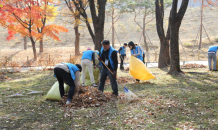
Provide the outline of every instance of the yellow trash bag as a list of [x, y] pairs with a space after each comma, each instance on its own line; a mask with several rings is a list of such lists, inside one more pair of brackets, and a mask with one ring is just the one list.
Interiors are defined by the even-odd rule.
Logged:
[[[95, 83], [98, 83], [99, 81], [100, 76], [100, 72], [98, 68], [97, 69], [97, 66], [95, 70], [93, 66], [93, 72]], [[89, 86], [92, 85], [89, 74], [87, 66], [86, 68], [85, 72], [86, 70], [85, 82], [85, 86]], [[81, 78], [80, 79], [82, 85], [82, 73], [81, 75]]]
[[[57, 100], [57, 101], [61, 100], [61, 98], [59, 89], [59, 85], [58, 81], [56, 82], [55, 83], [49, 91], [46, 96], [46, 99], [51, 100]], [[64, 83], [64, 88], [66, 94], [69, 90], [69, 86], [65, 84]]]
[[154, 75], [153, 75], [149, 72], [147, 68], [142, 61], [137, 58], [133, 56], [131, 56], [130, 60], [129, 73], [136, 79], [142, 80], [146, 80], [155, 79]]

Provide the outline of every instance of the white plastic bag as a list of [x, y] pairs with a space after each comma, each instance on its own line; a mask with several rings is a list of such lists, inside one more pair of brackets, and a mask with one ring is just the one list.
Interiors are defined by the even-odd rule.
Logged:
[[[46, 99], [51, 100], [57, 100], [57, 101], [61, 100], [61, 98], [59, 89], [59, 85], [58, 81], [56, 82], [55, 83], [49, 91], [46, 96]], [[69, 86], [65, 84], [64, 83], [64, 88], [66, 94], [69, 90]]]

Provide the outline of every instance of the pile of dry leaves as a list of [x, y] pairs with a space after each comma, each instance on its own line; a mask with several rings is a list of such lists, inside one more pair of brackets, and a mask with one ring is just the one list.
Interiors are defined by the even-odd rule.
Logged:
[[206, 68], [206, 66], [205, 65], [199, 64], [193, 63], [195, 64], [187, 64], [180, 66], [183, 68]]
[[[81, 89], [78, 93], [77, 92], [74, 96], [71, 104], [65, 107], [81, 108], [84, 107], [84, 108], [93, 107], [98, 107], [104, 105], [104, 103], [111, 101], [111, 94], [113, 93], [103, 93], [96, 88], [88, 86], [86, 87], [81, 88]], [[58, 102], [62, 105], [66, 105], [65, 104], [67, 100], [67, 96], [64, 96], [63, 100], [60, 102]]]
[[124, 68], [124, 71], [129, 71], [129, 67], [128, 66], [125, 70]]
[[6, 81], [4, 80], [8, 79], [8, 77], [4, 75], [0, 75], [0, 81]]
[[132, 77], [118, 77], [118, 80], [122, 83], [134, 83], [135, 81], [136, 80]]

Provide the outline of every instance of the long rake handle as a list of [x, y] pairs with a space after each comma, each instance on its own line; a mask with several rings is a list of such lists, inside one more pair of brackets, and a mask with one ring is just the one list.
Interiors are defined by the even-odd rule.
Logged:
[[[112, 75], [113, 73], [102, 60], [101, 61], [105, 66], [111, 73]], [[126, 87], [120, 82], [119, 82], [118, 78], [117, 80], [119, 83], [120, 84], [124, 87]]]

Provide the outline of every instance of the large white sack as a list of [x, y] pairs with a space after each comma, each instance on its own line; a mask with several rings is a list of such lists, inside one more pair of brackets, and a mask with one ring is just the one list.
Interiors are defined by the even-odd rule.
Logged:
[[[57, 101], [61, 100], [61, 98], [59, 88], [59, 84], [57, 80], [55, 83], [49, 91], [46, 96], [46, 99], [53, 100], [57, 100]], [[65, 84], [64, 83], [64, 88], [66, 94], [69, 90], [69, 86]]]

